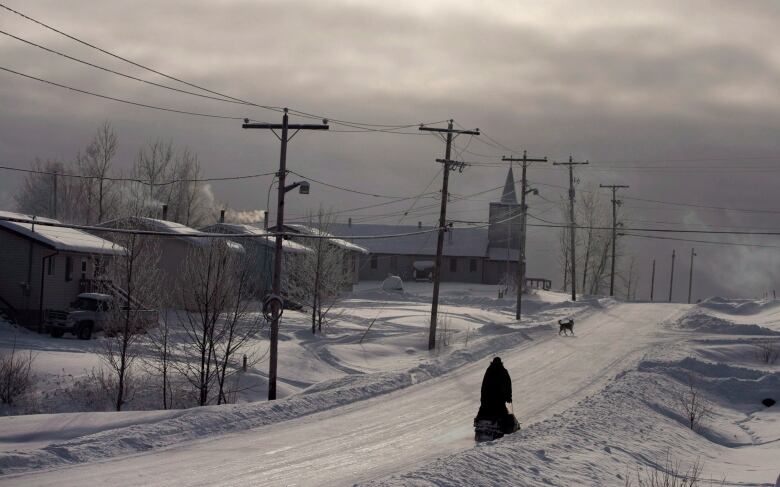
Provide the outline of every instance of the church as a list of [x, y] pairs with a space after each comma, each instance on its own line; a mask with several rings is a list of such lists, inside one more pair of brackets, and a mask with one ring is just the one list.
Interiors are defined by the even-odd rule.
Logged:
[[[520, 248], [521, 208], [516, 193], [513, 172], [510, 166], [500, 201], [490, 203], [488, 225], [471, 228], [449, 228], [445, 234], [441, 273], [441, 281], [493, 284], [515, 283]], [[437, 231], [404, 236], [374, 239], [362, 239], [356, 242], [368, 250], [369, 255], [361, 260], [359, 271], [359, 280], [383, 280], [389, 275], [398, 275], [404, 280], [424, 280], [430, 278], [436, 254]], [[421, 225], [351, 224], [351, 220], [346, 223], [333, 223], [327, 230], [336, 236], [345, 237], [352, 235], [395, 235], [419, 232], [436, 228]]]

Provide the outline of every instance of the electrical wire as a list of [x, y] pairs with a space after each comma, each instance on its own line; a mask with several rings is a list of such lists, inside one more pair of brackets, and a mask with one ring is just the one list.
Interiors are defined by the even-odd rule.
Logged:
[[212, 96], [181, 89], [147, 80], [113, 70], [69, 55], [33, 42], [4, 31], [0, 29], [0, 33], [19, 41], [73, 61], [122, 77], [161, 88], [185, 94], [208, 99], [236, 104], [243, 105], [251, 105], [245, 102], [224, 99], [224, 98]]
[[220, 119], [244, 121], [244, 117], [229, 116], [189, 111], [157, 106], [123, 99], [73, 87], [19, 72], [0, 65], [0, 70], [26, 78], [38, 81], [47, 84], [76, 92], [100, 98], [144, 108], [180, 114], [202, 117]]
[[[284, 107], [259, 104], [210, 89], [163, 72], [134, 61], [70, 34], [12, 8], [0, 2], [0, 7], [44, 28], [54, 32], [71, 40], [109, 56], [139, 68], [171, 80], [216, 96], [211, 98], [218, 101], [241, 104], [277, 112], [284, 112]], [[357, 131], [368, 132], [402, 133], [397, 130], [416, 127], [421, 123], [407, 124], [375, 124], [351, 121], [318, 115], [299, 110], [289, 109], [289, 113], [294, 113], [300, 116], [315, 119], [327, 119], [335, 124], [358, 129]], [[404, 135], [421, 135], [416, 132], [405, 132]], [[76, 62], [83, 62], [75, 58], [68, 57]], [[171, 89], [176, 89], [163, 85], [157, 85]], [[441, 123], [443, 121], [436, 121], [429, 124]], [[138, 78], [137, 81], [148, 82]], [[200, 96], [191, 92], [186, 93]], [[56, 54], [60, 53], [49, 50]], [[96, 65], [91, 66], [100, 68]]]
[[238, 176], [199, 178], [195, 178], [191, 179], [185, 178], [153, 183], [149, 180], [145, 180], [137, 178], [129, 178], [105, 176], [96, 176], [73, 174], [50, 171], [16, 168], [8, 166], [0, 166], [0, 170], [6, 170], [26, 173], [31, 174], [48, 175], [60, 177], [84, 179], [101, 179], [109, 181], [122, 182], [133, 182], [146, 185], [163, 186], [184, 182], [207, 182], [237, 180], [257, 178], [276, 174], [276, 172], [271, 172]]
[[780, 246], [761, 244], [757, 244], [734, 242], [721, 242], [704, 240], [667, 237], [648, 235], [639, 235], [627, 233], [621, 233], [618, 235], [628, 237], [661, 240], [678, 241], [694, 243], [728, 246], [736, 246], [762, 248], [780, 248]]
[[414, 198], [420, 198], [434, 193], [425, 193], [413, 196], [393, 196], [381, 194], [365, 192], [336, 185], [321, 180], [315, 179], [292, 170], [288, 170], [289, 173], [294, 174], [307, 180], [332, 188], [351, 193], [374, 197], [391, 199]]

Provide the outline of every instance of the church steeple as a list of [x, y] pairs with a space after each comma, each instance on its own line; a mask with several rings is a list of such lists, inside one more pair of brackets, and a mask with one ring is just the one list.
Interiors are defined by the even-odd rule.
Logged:
[[513, 173], [513, 169], [511, 165], [510, 165], [502, 195], [501, 199], [501, 203], [517, 205], [518, 203], [516, 194], [515, 189], [515, 183]]

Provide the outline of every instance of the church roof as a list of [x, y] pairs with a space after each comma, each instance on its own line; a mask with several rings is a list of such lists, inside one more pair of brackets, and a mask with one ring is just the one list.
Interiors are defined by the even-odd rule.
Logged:
[[[431, 256], [436, 254], [437, 234], [434, 227], [412, 225], [356, 224], [335, 223], [330, 225], [329, 231], [337, 236], [348, 236], [352, 235], [368, 236], [394, 235], [429, 230], [435, 230], [428, 233], [423, 233], [395, 237], [375, 239], [362, 239], [358, 241], [360, 245], [366, 248], [371, 254], [422, 255]], [[448, 230], [444, 240], [443, 256], [462, 257], [484, 257], [487, 251], [488, 239], [488, 233], [486, 228], [456, 228]]]
[[515, 182], [513, 174], [513, 170], [511, 166], [510, 166], [505, 183], [501, 198], [501, 203], [508, 204], [518, 204], [518, 202], [515, 190]]

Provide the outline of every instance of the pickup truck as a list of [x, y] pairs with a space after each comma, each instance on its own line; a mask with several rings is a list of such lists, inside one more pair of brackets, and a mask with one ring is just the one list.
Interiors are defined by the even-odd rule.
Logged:
[[[58, 311], [50, 310], [48, 314], [47, 329], [52, 337], [59, 338], [66, 333], [72, 334], [80, 339], [89, 340], [94, 332], [103, 331], [110, 331], [112, 321], [117, 319], [117, 310], [113, 309], [115, 301], [112, 295], [97, 293], [80, 293], [74, 302], [72, 302], [68, 311]], [[157, 322], [157, 312], [153, 310], [140, 310], [140, 326], [142, 333]], [[133, 310], [134, 315], [138, 316], [139, 310]]]

